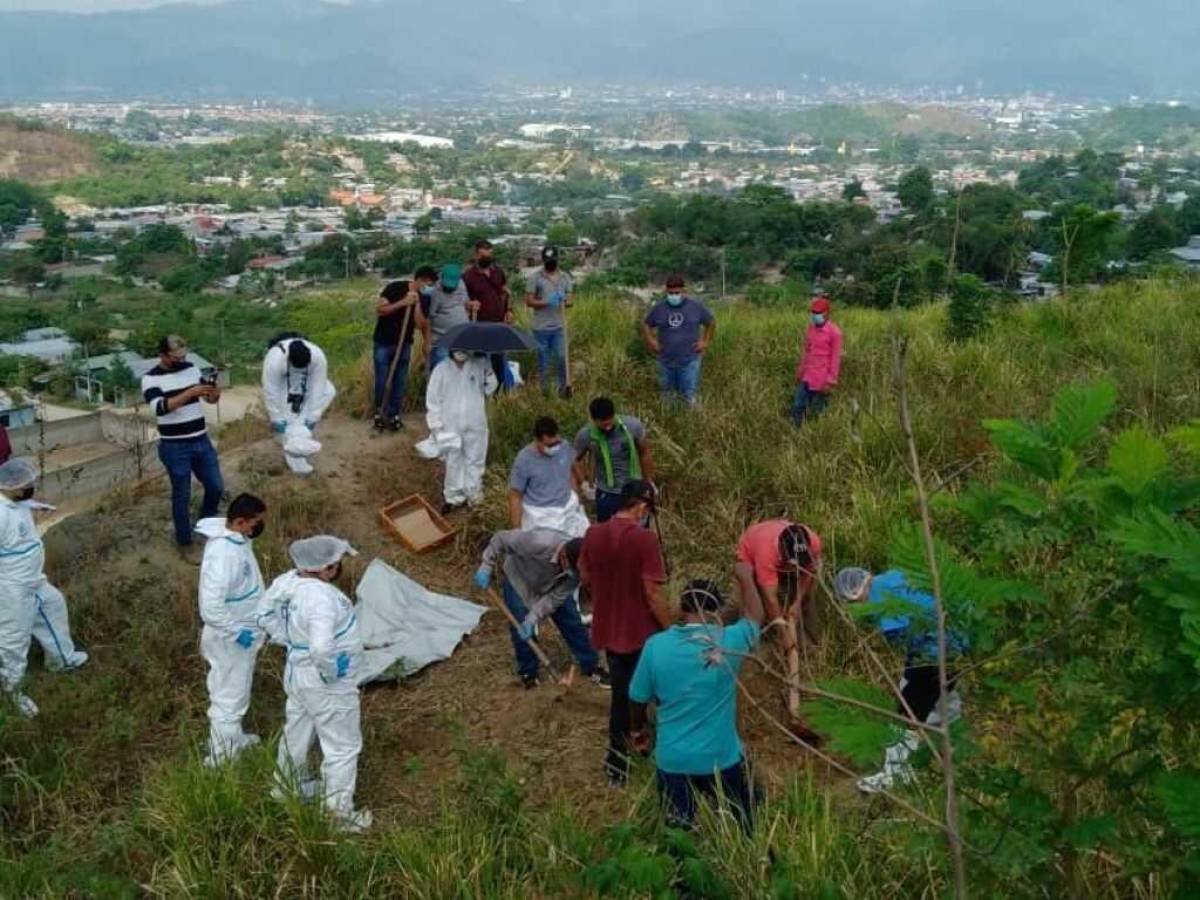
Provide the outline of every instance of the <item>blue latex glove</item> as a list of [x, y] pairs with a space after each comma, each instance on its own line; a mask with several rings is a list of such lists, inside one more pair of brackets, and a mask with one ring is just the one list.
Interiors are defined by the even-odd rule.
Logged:
[[561, 292], [556, 292], [547, 297], [547, 302], [550, 307], [557, 307], [563, 303], [564, 297]]
[[254, 643], [255, 635], [251, 629], [242, 629], [238, 634], [236, 638], [236, 643], [246, 649], [250, 649]]
[[524, 620], [517, 629], [517, 636], [524, 641], [529, 641], [533, 637], [536, 627], [536, 623], [525, 621]]
[[475, 573], [473, 579], [474, 583], [479, 589], [483, 590], [489, 587], [491, 580], [491, 569], [485, 566], [481, 566]]
[[278, 421], [272, 423], [272, 428], [275, 433], [280, 434], [285, 433], [286, 429], [286, 421]]
[[348, 653], [342, 652], [336, 657], [336, 677], [340, 679], [345, 677], [349, 671], [351, 662], [351, 658]]
[[317, 424], [315, 420], [305, 420], [304, 424], [307, 429], [311, 432], [315, 429], [316, 424]]

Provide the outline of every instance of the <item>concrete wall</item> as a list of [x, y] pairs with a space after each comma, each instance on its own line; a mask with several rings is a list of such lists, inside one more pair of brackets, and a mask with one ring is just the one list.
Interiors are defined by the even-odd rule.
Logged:
[[54, 469], [45, 473], [38, 491], [38, 497], [52, 503], [61, 503], [70, 499], [101, 494], [147, 475], [157, 475], [163, 472], [157, 461], [155, 447], [144, 447], [141, 452], [142, 460], [139, 468], [137, 451], [132, 449], [117, 449], [106, 455], [89, 459], [81, 463]]
[[41, 452], [49, 453], [64, 447], [105, 440], [100, 411], [75, 417], [34, 424], [25, 428], [10, 430], [9, 435], [15, 456], [36, 456]]

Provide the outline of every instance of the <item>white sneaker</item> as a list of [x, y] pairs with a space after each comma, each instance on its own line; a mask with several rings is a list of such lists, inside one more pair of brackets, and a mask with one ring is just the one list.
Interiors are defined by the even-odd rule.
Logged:
[[31, 719], [37, 716], [39, 711], [38, 707], [31, 697], [22, 693], [13, 693], [11, 697], [20, 715], [26, 718]]
[[340, 831], [353, 834], [360, 834], [370, 829], [373, 823], [373, 814], [367, 809], [354, 811], [346, 815], [337, 816], [337, 824]]

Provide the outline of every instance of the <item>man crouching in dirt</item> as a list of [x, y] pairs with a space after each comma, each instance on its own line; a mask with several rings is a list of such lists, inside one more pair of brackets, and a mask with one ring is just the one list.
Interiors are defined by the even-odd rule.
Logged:
[[[277, 758], [278, 774], [287, 787], [295, 786], [306, 799], [323, 795], [325, 805], [343, 831], [360, 832], [369, 828], [373, 817], [369, 810], [354, 810], [353, 800], [357, 781], [357, 762], [362, 746], [358, 681], [364, 650], [352, 602], [335, 584], [341, 573], [343, 556], [358, 554], [346, 541], [326, 534], [292, 542], [288, 552], [296, 568], [278, 577], [263, 596], [258, 622], [272, 640], [288, 648], [285, 672], [286, 720]], [[307, 777], [307, 757], [315, 736], [323, 756], [320, 781]]]
[[539, 661], [529, 645], [538, 622], [546, 618], [552, 619], [585, 675], [597, 685], [606, 688], [610, 686], [609, 675], [599, 664], [598, 655], [592, 646], [575, 600], [578, 585], [577, 564], [583, 541], [547, 527], [526, 531], [517, 529], [497, 532], [490, 540], [474, 578], [475, 585], [483, 591], [489, 588], [497, 558], [503, 553], [503, 596], [506, 606], [522, 627], [510, 629], [519, 674], [525, 687], [532, 688], [538, 685]]

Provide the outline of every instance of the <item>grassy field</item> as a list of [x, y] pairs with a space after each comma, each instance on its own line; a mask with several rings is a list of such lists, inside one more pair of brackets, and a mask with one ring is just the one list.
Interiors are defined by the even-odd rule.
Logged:
[[[0, 714], [0, 895], [19, 897], [354, 897], [376, 895], [423, 898], [652, 897], [904, 898], [940, 896], [947, 890], [942, 844], [896, 807], [857, 798], [851, 787], [802, 765], [771, 789], [750, 841], [719, 821], [706, 821], [695, 837], [668, 832], [659, 823], [650, 772], [643, 767], [628, 794], [593, 805], [584, 791], [543, 791], [528, 769], [477, 743], [458, 741], [449, 778], [365, 838], [339, 837], [307, 806], [271, 802], [266, 750], [216, 773], [199, 766], [205, 690], [194, 657], [194, 598], [182, 569], [169, 589], [156, 577], [124, 569], [98, 573], [90, 592], [68, 591], [80, 635], [116, 665], [63, 682], [36, 673], [34, 687], [44, 714], [31, 725]], [[934, 307], [896, 314], [837, 309], [847, 340], [842, 380], [828, 415], [797, 433], [785, 418], [803, 316], [791, 310], [719, 307], [719, 333], [705, 364], [701, 406], [694, 411], [660, 403], [651, 366], [636, 338], [637, 307], [607, 296], [584, 297], [570, 319], [576, 393], [570, 401], [529, 390], [494, 402], [487, 507], [469, 523], [474, 536], [502, 524], [506, 469], [540, 414], [554, 414], [568, 431], [583, 425], [589, 398], [605, 393], [649, 424], [664, 491], [663, 528], [674, 584], [707, 574], [728, 587], [734, 541], [754, 519], [785, 514], [809, 523], [826, 539], [827, 565], [885, 565], [891, 534], [915, 512], [895, 411], [891, 340], [896, 333], [909, 337], [909, 381], [918, 440], [930, 482], [953, 493], [964, 476], [989, 479], [995, 464], [980, 420], [995, 416], [1038, 417], [1058, 387], [1107, 375], [1118, 385], [1120, 421], [1138, 420], [1154, 433], [1200, 416], [1200, 285], [1160, 282], [1128, 284], [1058, 303], [1003, 309], [985, 337], [956, 345], [942, 338], [944, 310]], [[291, 323], [331, 352], [343, 410], [363, 414], [371, 309], [358, 285], [336, 294], [312, 297], [289, 308]], [[119, 497], [50, 546], [61, 573], [137, 552], [146, 539], [136, 497]], [[256, 475], [275, 515], [260, 549], [267, 571], [279, 570], [285, 539], [321, 525], [333, 484], [295, 492]], [[1177, 885], [1097, 858], [1091, 896], [1167, 898]], [[813, 665], [824, 674], [868, 672], [849, 627], [827, 614], [828, 634]], [[1014, 878], [1006, 896], [1056, 896], [1053, 886]], [[913, 801], [935, 810], [936, 792], [920, 792]], [[994, 877], [998, 867], [983, 858], [971, 866]], [[368, 728], [367, 740], [406, 741]]]

